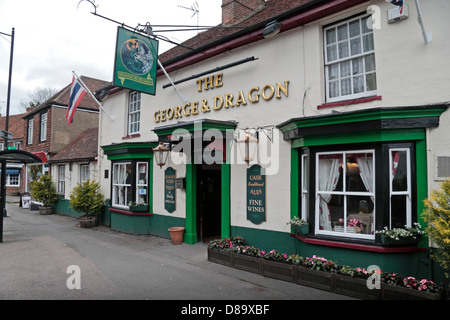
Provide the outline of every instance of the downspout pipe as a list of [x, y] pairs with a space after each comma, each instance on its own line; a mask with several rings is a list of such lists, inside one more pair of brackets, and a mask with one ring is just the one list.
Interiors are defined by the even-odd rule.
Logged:
[[421, 6], [420, 8], [419, 0], [415, 0], [415, 3], [418, 16], [417, 18], [419, 23], [420, 24], [425, 45], [431, 43], [432, 41], [431, 32], [427, 32], [425, 28], [424, 23], [422, 17]]

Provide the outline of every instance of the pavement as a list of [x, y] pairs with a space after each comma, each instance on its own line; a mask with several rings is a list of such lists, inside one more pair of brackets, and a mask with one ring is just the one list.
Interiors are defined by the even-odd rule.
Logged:
[[49, 215], [39, 215], [38, 211], [33, 211], [19, 207], [18, 200], [9, 198], [6, 205], [7, 215], [4, 219], [3, 241], [0, 245], [0, 300], [134, 300], [229, 301], [274, 300], [281, 301], [310, 300], [352, 300], [352, 298], [262, 276], [213, 263], [207, 260], [207, 247], [205, 243], [173, 245], [169, 239], [148, 235], [133, 235], [114, 231], [104, 225], [89, 229], [79, 228], [77, 218], [57, 214]]

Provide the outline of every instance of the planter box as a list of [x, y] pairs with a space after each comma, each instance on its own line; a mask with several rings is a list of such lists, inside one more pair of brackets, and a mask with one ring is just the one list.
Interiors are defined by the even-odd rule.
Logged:
[[305, 225], [300, 226], [296, 225], [292, 225], [293, 231], [297, 234], [305, 235], [309, 233], [309, 224], [307, 224]]
[[335, 274], [330, 272], [321, 271], [309, 269], [301, 266], [295, 266], [295, 282], [298, 284], [323, 290], [333, 292], [334, 286], [334, 278]]
[[97, 216], [83, 216], [78, 219], [80, 224], [80, 227], [85, 228], [90, 228], [94, 227], [98, 225], [98, 221]]
[[369, 289], [367, 285], [367, 279], [358, 278], [345, 275], [336, 274], [335, 277], [334, 291], [335, 293], [349, 296], [366, 300], [377, 300], [381, 299], [382, 290], [381, 289], [382, 287], [380, 285], [380, 289]]
[[294, 266], [291, 264], [266, 260], [263, 260], [262, 267], [264, 277], [265, 276], [281, 280], [292, 282], [294, 281], [295, 274], [294, 271]]
[[212, 249], [208, 248], [208, 261], [212, 262], [231, 267], [233, 266], [233, 258], [234, 254], [232, 252], [218, 249]]
[[400, 240], [396, 240], [388, 237], [383, 234], [381, 234], [381, 241], [383, 246], [389, 246], [387, 247], [396, 246], [416, 246], [419, 242], [420, 237], [417, 236], [415, 240], [413, 237], [401, 238], [398, 239]]
[[234, 257], [234, 268], [258, 274], [262, 274], [262, 259], [258, 257], [249, 256], [241, 254], [235, 254]]
[[149, 207], [148, 205], [146, 206], [130, 206], [129, 209], [131, 212], [147, 212], [149, 211]]
[[385, 300], [443, 300], [443, 293], [433, 293], [425, 292], [414, 289], [407, 288], [398, 286], [394, 286], [382, 283], [382, 299]]

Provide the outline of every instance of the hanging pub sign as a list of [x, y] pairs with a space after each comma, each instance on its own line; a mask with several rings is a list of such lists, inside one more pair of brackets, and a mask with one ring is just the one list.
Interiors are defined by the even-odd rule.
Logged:
[[176, 171], [172, 167], [168, 167], [165, 171], [164, 182], [165, 180], [164, 197], [164, 204], [165, 208], [169, 213], [173, 213], [175, 211], [176, 207]]
[[246, 202], [247, 210], [247, 219], [255, 224], [259, 224], [266, 221], [266, 177], [263, 173], [263, 168], [259, 165], [254, 165], [247, 169], [247, 204]]
[[114, 77], [113, 84], [116, 86], [153, 95], [155, 95], [156, 89], [156, 74], [158, 54], [158, 41], [118, 26], [118, 28], [115, 58]]

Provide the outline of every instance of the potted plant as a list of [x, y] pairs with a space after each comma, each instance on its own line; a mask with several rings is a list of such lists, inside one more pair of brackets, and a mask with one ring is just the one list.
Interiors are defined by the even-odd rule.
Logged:
[[79, 219], [80, 223], [80, 227], [92, 227], [98, 225], [98, 215], [103, 211], [105, 206], [103, 194], [100, 193], [100, 186], [97, 182], [89, 180], [82, 183], [78, 183], [76, 187], [72, 191], [70, 195], [70, 207], [74, 210], [78, 212], [83, 214]]
[[288, 220], [287, 224], [292, 226], [294, 232], [298, 234], [304, 235], [309, 233], [309, 223], [306, 221], [298, 217], [294, 217], [289, 221]]
[[50, 205], [58, 200], [56, 188], [50, 176], [48, 175], [42, 175], [39, 180], [31, 182], [30, 187], [31, 185], [31, 194], [35, 200], [41, 203], [39, 207], [39, 214], [49, 214], [53, 213], [53, 207]]
[[384, 246], [392, 246], [413, 245], [417, 245], [421, 236], [425, 232], [421, 230], [421, 225], [415, 222], [412, 227], [405, 226], [404, 228], [397, 228], [389, 229], [385, 226], [383, 230], [377, 230], [376, 233], [381, 235], [381, 241]]
[[149, 206], [147, 203], [143, 202], [134, 202], [130, 201], [128, 205], [129, 206], [129, 210], [133, 212], [147, 212], [149, 207]]

